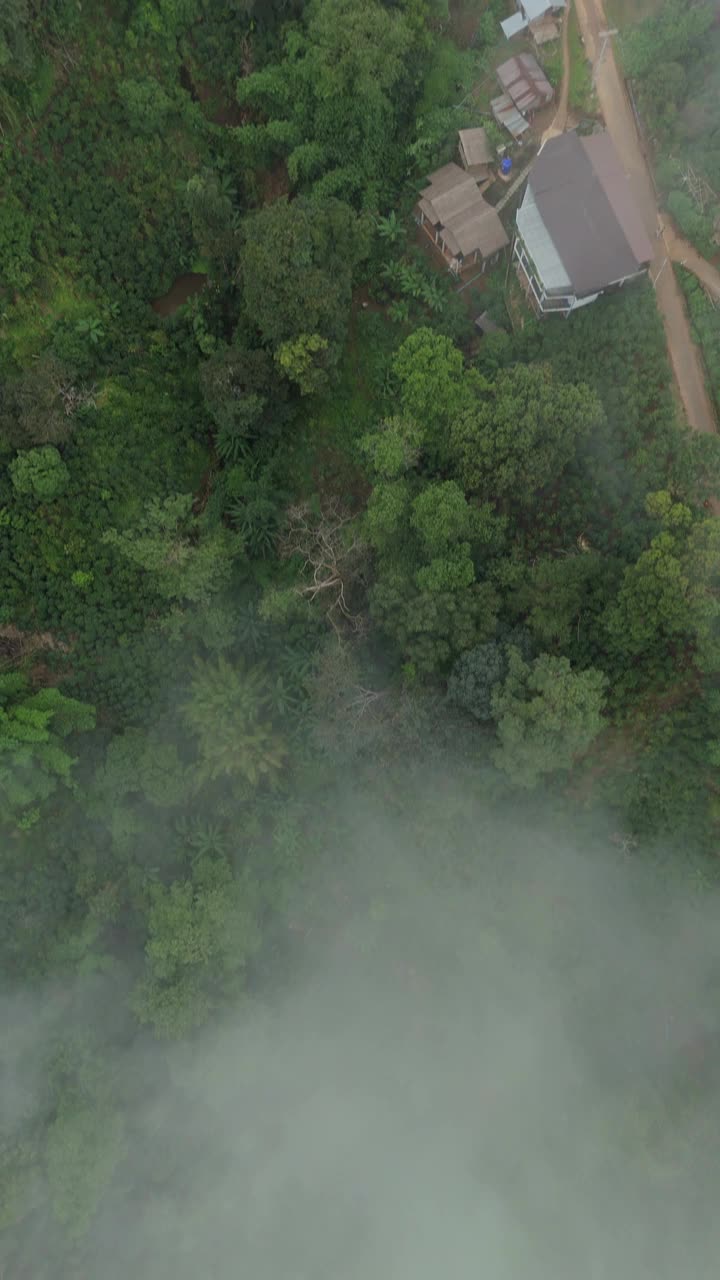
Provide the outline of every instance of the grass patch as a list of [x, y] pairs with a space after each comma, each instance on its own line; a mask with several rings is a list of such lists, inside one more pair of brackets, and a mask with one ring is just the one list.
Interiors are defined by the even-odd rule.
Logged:
[[624, 29], [635, 25], [654, 13], [661, 7], [663, 0], [606, 0], [605, 8], [610, 26]]
[[124, 527], [140, 515], [147, 498], [197, 491], [209, 459], [208, 451], [193, 435], [198, 406], [189, 394], [181, 411], [171, 395], [171, 383], [152, 379], [139, 367], [131, 376], [106, 379], [97, 395], [96, 408], [76, 432], [65, 452], [72, 468], [78, 466], [94, 492], [105, 491], [110, 521]]
[[66, 319], [82, 313], [87, 307], [86, 299], [79, 293], [76, 282], [54, 269], [36, 296], [20, 297], [16, 302], [5, 307], [0, 318], [0, 336], [12, 358], [18, 365], [24, 366], [47, 345], [47, 335], [56, 321], [61, 317]]
[[468, 50], [461, 50], [451, 39], [441, 38], [435, 42], [432, 62], [425, 81], [423, 95], [416, 113], [421, 117], [428, 114], [432, 111], [452, 105], [460, 100], [471, 88], [476, 74], [476, 56]]
[[560, 88], [562, 77], [563, 65], [562, 40], [555, 40], [550, 46], [540, 51], [539, 60], [550, 83], [557, 92]]
[[403, 335], [384, 312], [356, 310], [353, 316], [349, 338], [338, 372], [338, 379], [322, 397], [317, 397], [308, 406], [307, 415], [290, 441], [286, 450], [283, 480], [289, 491], [302, 495], [317, 491], [341, 496], [351, 500], [364, 488], [365, 480], [357, 464], [357, 442], [377, 425], [378, 410], [391, 358]]
[[592, 71], [581, 39], [577, 15], [574, 7], [572, 7], [568, 19], [568, 41], [570, 65], [568, 99], [570, 109], [583, 115], [595, 114], [597, 107], [597, 101], [592, 82]]
[[708, 387], [716, 410], [720, 415], [720, 310], [712, 304], [702, 286], [696, 277], [682, 267], [676, 266], [675, 271], [687, 302], [693, 333], [701, 348], [707, 379]]

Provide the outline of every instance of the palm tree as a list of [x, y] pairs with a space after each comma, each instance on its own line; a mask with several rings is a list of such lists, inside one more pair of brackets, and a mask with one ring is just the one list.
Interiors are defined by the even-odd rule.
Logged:
[[285, 745], [269, 719], [273, 691], [261, 666], [232, 665], [221, 656], [214, 662], [198, 662], [191, 687], [191, 696], [181, 709], [189, 728], [196, 734], [199, 751], [199, 774], [201, 781], [239, 775], [255, 787], [263, 781], [275, 782], [287, 753]]
[[391, 244], [395, 244], [405, 237], [405, 227], [393, 209], [387, 216], [379, 216], [376, 221], [376, 225], [379, 236]]

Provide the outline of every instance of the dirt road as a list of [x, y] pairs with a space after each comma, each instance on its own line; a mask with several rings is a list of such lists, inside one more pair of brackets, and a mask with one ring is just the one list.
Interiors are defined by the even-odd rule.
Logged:
[[696, 249], [680, 234], [672, 221], [667, 214], [663, 214], [663, 237], [667, 252], [671, 260], [685, 266], [699, 278], [711, 294], [720, 301], [720, 271], [698, 253]]
[[699, 431], [714, 432], [718, 428], [705, 384], [704, 372], [698, 349], [693, 341], [682, 294], [668, 260], [671, 247], [663, 238], [654, 187], [642, 148], [628, 94], [614, 57], [611, 40], [607, 41], [602, 62], [595, 64], [603, 43], [599, 33], [609, 28], [601, 0], [574, 0], [580, 28], [588, 58], [596, 65], [596, 90], [607, 128], [614, 142], [629, 178], [636, 202], [645, 222], [647, 231], [656, 247], [650, 274], [655, 284], [658, 307], [664, 324], [668, 349], [680, 396], [689, 424]]

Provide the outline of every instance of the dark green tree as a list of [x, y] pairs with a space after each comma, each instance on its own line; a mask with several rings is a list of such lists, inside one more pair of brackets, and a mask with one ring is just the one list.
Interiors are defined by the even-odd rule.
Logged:
[[473, 565], [462, 553], [459, 559], [433, 562], [416, 581], [400, 568], [393, 568], [380, 578], [371, 593], [371, 613], [383, 630], [390, 636], [404, 660], [419, 673], [426, 675], [442, 671], [461, 652], [489, 638], [495, 630], [498, 602], [496, 594], [489, 584], [472, 582]]
[[233, 666], [222, 656], [215, 663], [197, 664], [189, 698], [182, 708], [184, 720], [197, 739], [200, 780], [236, 776], [254, 787], [265, 781], [274, 782], [281, 771], [287, 751], [283, 738], [274, 727], [270, 718], [271, 689], [262, 667]]
[[367, 253], [367, 234], [363, 223], [348, 206], [335, 199], [310, 200], [302, 198], [290, 202], [281, 199], [246, 218], [242, 228], [241, 274], [242, 292], [248, 320], [257, 329], [263, 342], [274, 351], [307, 335], [314, 335], [328, 342], [327, 357], [329, 365], [336, 363], [347, 327], [354, 269]]
[[454, 419], [450, 430], [451, 448], [465, 489], [505, 502], [524, 505], [532, 504], [538, 492], [557, 480], [575, 453], [578, 443], [600, 427], [603, 420], [602, 408], [596, 395], [587, 388], [558, 382], [547, 365], [515, 365], [500, 371], [493, 382], [485, 384], [475, 405]]
[[186, 187], [186, 202], [190, 215], [194, 236], [199, 252], [206, 256], [222, 270], [229, 271], [237, 255], [239, 236], [239, 218], [230, 195], [220, 176], [210, 169], [193, 175], [188, 181]]
[[568, 660], [543, 654], [530, 663], [524, 662], [518, 650], [512, 646], [509, 651], [508, 673], [502, 685], [494, 687], [491, 699], [493, 717], [496, 721], [499, 745], [495, 753], [496, 764], [519, 786], [530, 789], [536, 786], [543, 775], [569, 770], [578, 754], [587, 749], [600, 731], [606, 678], [602, 672], [592, 669], [574, 673]]
[[461, 654], [455, 663], [448, 680], [448, 699], [455, 705], [467, 711], [479, 721], [489, 721], [493, 719], [492, 696], [495, 688], [503, 682], [507, 673], [508, 661], [505, 645], [493, 640], [477, 646]]
[[374, 0], [310, 0], [305, 9], [303, 26], [287, 35], [285, 59], [244, 77], [237, 85], [238, 100], [259, 110], [270, 120], [266, 131], [286, 149], [291, 180], [318, 195], [336, 195], [367, 208], [377, 208], [391, 184], [402, 177], [403, 153], [400, 136], [414, 92], [420, 51], [425, 33], [422, 23], [413, 28], [400, 7], [389, 8]]
[[706, 672], [716, 671], [720, 666], [720, 602], [718, 598], [718, 552], [720, 548], [720, 522], [713, 518], [694, 523], [690, 509], [682, 503], [674, 503], [669, 493], [661, 491], [648, 496], [647, 508], [664, 526], [635, 563], [627, 568], [616, 601], [607, 608], [606, 625], [613, 647], [628, 660], [642, 659], [646, 679], [695, 662]]
[[70, 437], [74, 424], [72, 405], [82, 399], [82, 389], [73, 384], [61, 362], [49, 353], [44, 353], [16, 378], [4, 381], [0, 388], [0, 438], [5, 447], [25, 449], [37, 444], [58, 444]]

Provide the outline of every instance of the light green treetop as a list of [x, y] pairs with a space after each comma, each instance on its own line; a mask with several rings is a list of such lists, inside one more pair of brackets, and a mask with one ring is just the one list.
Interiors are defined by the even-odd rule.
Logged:
[[121, 531], [111, 529], [106, 531], [103, 540], [113, 546], [132, 563], [148, 572], [158, 593], [169, 601], [188, 601], [198, 604], [207, 603], [228, 581], [231, 575], [233, 562], [242, 553], [243, 545], [238, 535], [221, 526], [211, 526], [205, 518], [192, 515], [192, 494], [176, 494], [164, 500], [152, 499], [147, 503], [143, 517], [131, 528]]
[[37, 816], [36, 805], [50, 795], [60, 783], [70, 784], [72, 767], [76, 760], [61, 744], [71, 733], [90, 730], [95, 725], [95, 711], [93, 707], [65, 696], [57, 688], [44, 688], [32, 693], [26, 678], [21, 673], [0, 673], [0, 820], [29, 825]]

